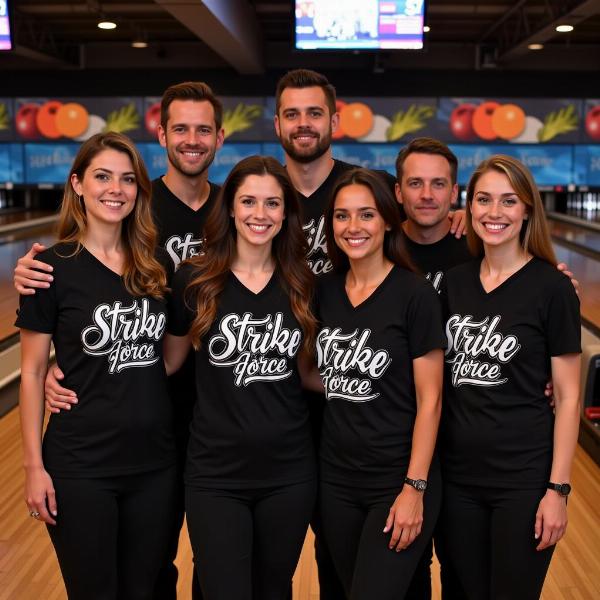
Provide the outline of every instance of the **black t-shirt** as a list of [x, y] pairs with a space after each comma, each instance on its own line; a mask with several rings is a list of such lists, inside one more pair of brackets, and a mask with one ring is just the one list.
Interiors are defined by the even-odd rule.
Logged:
[[352, 307], [345, 290], [345, 274], [333, 273], [319, 280], [318, 300], [321, 325], [317, 340], [317, 364], [326, 389], [327, 400], [321, 442], [321, 477], [327, 481], [359, 486], [388, 486], [402, 485], [410, 459], [412, 435], [416, 412], [416, 404], [412, 361], [434, 349], [445, 347], [440, 305], [437, 295], [430, 284], [421, 276], [396, 266], [368, 299], [356, 307]]
[[[155, 223], [159, 233], [158, 245], [165, 249], [176, 268], [182, 261], [201, 253], [204, 240], [204, 228], [207, 216], [215, 203], [221, 187], [209, 182], [210, 188], [209, 196], [204, 205], [196, 211], [177, 198], [168, 188], [160, 177], [152, 181], [152, 204]], [[181, 455], [185, 452], [184, 443], [186, 439], [195, 399], [194, 386], [194, 360], [192, 352], [180, 370], [168, 378], [169, 393], [174, 403], [176, 433]]]
[[[255, 295], [231, 273], [224, 290], [219, 297], [217, 315], [208, 333], [203, 337], [201, 350], [195, 353], [197, 400], [191, 425], [185, 479], [187, 485], [203, 487], [236, 488], [244, 486], [259, 487], [299, 482], [315, 477], [315, 460], [308, 417], [308, 407], [303, 398], [297, 364], [297, 357], [303, 338], [301, 329], [291, 310], [289, 298], [280, 285], [279, 278], [275, 273], [263, 290]], [[170, 309], [169, 332], [179, 336], [186, 334], [195, 315], [193, 299], [184, 297], [185, 289], [194, 269], [186, 264], [175, 274]]]
[[468, 249], [466, 238], [462, 236], [459, 240], [449, 232], [444, 238], [432, 244], [423, 244], [415, 242], [406, 235], [404, 237], [408, 253], [414, 264], [432, 283], [435, 289], [439, 292], [444, 274], [451, 268], [467, 262], [473, 258]]
[[442, 443], [444, 474], [449, 481], [472, 485], [529, 488], [545, 487], [550, 474], [552, 459], [554, 415], [543, 390], [551, 375], [550, 357], [580, 352], [580, 330], [579, 301], [570, 280], [545, 261], [534, 258], [491, 293], [485, 293], [479, 277], [481, 259], [476, 259], [448, 271], [442, 291], [442, 302], [447, 320], [446, 387]]
[[[307, 256], [309, 265], [314, 274], [318, 276], [330, 272], [332, 268], [331, 263], [327, 256], [327, 252], [323, 214], [339, 177], [344, 173], [358, 167], [335, 159], [333, 169], [319, 188], [308, 197], [298, 192], [302, 207], [305, 221], [304, 230], [307, 237], [309, 250]], [[385, 171], [375, 171], [394, 194], [395, 178]], [[398, 210], [402, 210], [400, 203]]]
[[218, 196], [221, 187], [209, 182], [210, 188], [208, 199], [200, 209], [194, 210], [175, 196], [167, 187], [161, 177], [152, 181], [152, 207], [155, 223], [159, 233], [158, 245], [165, 249], [176, 267], [182, 261], [201, 253], [204, 240], [203, 232], [206, 219]]
[[167, 383], [162, 355], [162, 339], [167, 326], [166, 299], [161, 301], [148, 296], [134, 297], [126, 289], [121, 277], [103, 264], [84, 248], [73, 256], [75, 244], [58, 244], [38, 255], [38, 259], [53, 266], [55, 281], [50, 288], [37, 290], [35, 295], [22, 297], [16, 327], [52, 334], [57, 360], [65, 376], [62, 385], [77, 392], [79, 402], [70, 410], [51, 415], [43, 443], [44, 464], [52, 475], [67, 477], [94, 477], [130, 474], [166, 467], [174, 462], [171, 404], [168, 400]]

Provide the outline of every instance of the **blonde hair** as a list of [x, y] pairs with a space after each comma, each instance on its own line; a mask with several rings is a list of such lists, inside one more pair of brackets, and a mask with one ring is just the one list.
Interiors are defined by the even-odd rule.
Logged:
[[542, 201], [534, 180], [529, 170], [518, 160], [510, 156], [498, 154], [490, 157], [481, 162], [472, 175], [467, 187], [466, 217], [467, 221], [467, 239], [470, 251], [476, 256], [483, 256], [484, 252], [483, 242], [473, 229], [471, 208], [477, 183], [481, 176], [490, 171], [495, 171], [506, 176], [519, 199], [526, 205], [528, 218], [523, 224], [520, 234], [520, 242], [524, 251], [543, 260], [555, 266], [557, 262], [552, 243]]
[[139, 296], [148, 295], [161, 299], [164, 295], [167, 283], [165, 271], [155, 257], [157, 234], [153, 221], [150, 202], [151, 198], [151, 183], [141, 156], [130, 139], [119, 133], [110, 132], [96, 134], [83, 143], [76, 156], [67, 180], [60, 211], [57, 234], [59, 242], [76, 244], [75, 254], [81, 250], [82, 246], [81, 242], [87, 230], [88, 225], [85, 205], [72, 186], [72, 176], [76, 175], [79, 181], [83, 181], [86, 171], [94, 158], [104, 150], [114, 150], [125, 154], [130, 158], [137, 183], [137, 194], [134, 209], [123, 221], [121, 234], [125, 255], [123, 278], [126, 288], [132, 295]]

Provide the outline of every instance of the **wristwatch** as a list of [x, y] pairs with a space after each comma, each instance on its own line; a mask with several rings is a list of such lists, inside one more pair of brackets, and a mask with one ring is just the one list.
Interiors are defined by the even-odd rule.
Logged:
[[556, 491], [560, 496], [565, 497], [569, 495], [571, 491], [571, 487], [569, 483], [557, 483], [549, 482], [546, 488]]
[[426, 490], [427, 486], [427, 481], [422, 479], [412, 479], [408, 477], [405, 477], [405, 483], [411, 486], [416, 490], [420, 492], [424, 492]]

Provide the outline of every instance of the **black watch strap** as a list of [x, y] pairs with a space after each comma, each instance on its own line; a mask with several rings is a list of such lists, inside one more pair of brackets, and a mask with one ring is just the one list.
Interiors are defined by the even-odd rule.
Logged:
[[427, 481], [422, 479], [412, 479], [408, 477], [405, 477], [405, 483], [409, 485], [415, 489], [420, 492], [424, 492], [426, 490], [427, 486]]
[[565, 497], [569, 495], [571, 491], [571, 487], [569, 483], [557, 483], [549, 482], [546, 488], [556, 491], [560, 496]]

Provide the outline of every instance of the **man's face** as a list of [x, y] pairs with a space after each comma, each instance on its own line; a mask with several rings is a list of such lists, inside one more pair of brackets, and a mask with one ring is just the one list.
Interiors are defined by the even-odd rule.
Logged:
[[450, 165], [444, 156], [420, 153], [411, 153], [405, 160], [403, 165], [401, 181], [396, 184], [396, 196], [398, 200], [402, 204], [408, 220], [423, 228], [432, 228], [442, 224], [446, 225], [451, 205], [456, 202], [458, 191], [458, 184], [452, 184]]
[[179, 173], [188, 177], [197, 177], [206, 171], [213, 161], [216, 150], [223, 145], [223, 130], [216, 130], [213, 105], [208, 101], [174, 100], [169, 107], [166, 129], [159, 125], [159, 142], [166, 149], [169, 163]]
[[317, 159], [327, 152], [331, 144], [332, 134], [337, 128], [339, 118], [337, 114], [331, 115], [327, 103], [325, 94], [321, 87], [316, 86], [304, 88], [286, 88], [281, 95], [279, 112], [275, 117], [275, 127], [276, 133], [285, 152], [292, 160], [302, 163], [309, 163]]

